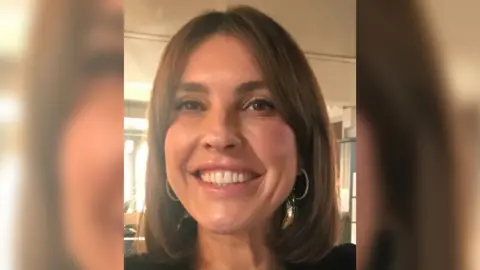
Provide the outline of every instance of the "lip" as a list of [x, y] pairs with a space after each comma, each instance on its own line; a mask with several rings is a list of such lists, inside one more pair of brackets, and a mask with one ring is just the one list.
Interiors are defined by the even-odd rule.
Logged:
[[[218, 198], [230, 198], [250, 196], [254, 195], [266, 172], [265, 172], [241, 162], [237, 162], [226, 160], [220, 161], [222, 162], [209, 161], [193, 167], [190, 173], [195, 180], [196, 185], [204, 192], [210, 196]], [[209, 172], [207, 171], [221, 171], [244, 172], [253, 173], [254, 178], [241, 183], [230, 184], [223, 186], [216, 185], [211, 183], [205, 182], [199, 177], [199, 173]]]
[[257, 169], [251, 167], [253, 166], [248, 166], [247, 164], [239, 163], [241, 162], [226, 161], [218, 162], [211, 161], [195, 166], [193, 166], [191, 170], [189, 170], [191, 174], [195, 174], [199, 172], [204, 172], [220, 170], [226, 171], [239, 172], [248, 172], [252, 173], [256, 175], [256, 178], [263, 175], [264, 173], [265, 172], [261, 172]]
[[229, 184], [224, 186], [221, 186], [206, 182], [203, 181], [196, 176], [192, 175], [197, 186], [210, 197], [214, 198], [225, 199], [255, 196], [257, 190], [264, 176], [260, 175], [253, 179], [240, 183]]

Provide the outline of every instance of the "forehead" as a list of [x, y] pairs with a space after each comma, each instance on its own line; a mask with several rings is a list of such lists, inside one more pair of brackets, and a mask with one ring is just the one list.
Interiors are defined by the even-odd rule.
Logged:
[[188, 60], [187, 65], [181, 81], [193, 81], [206, 84], [226, 84], [231, 83], [236, 84], [251, 80], [262, 80], [262, 74], [256, 62], [249, 46], [245, 43], [234, 37], [226, 35], [214, 35], [202, 43], [193, 51]]

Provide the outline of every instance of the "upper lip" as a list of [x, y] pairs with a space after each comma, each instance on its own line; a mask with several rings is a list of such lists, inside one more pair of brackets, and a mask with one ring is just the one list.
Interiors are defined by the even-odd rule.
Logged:
[[247, 172], [259, 175], [260, 175], [264, 174], [262, 173], [248, 165], [237, 162], [225, 161], [219, 162], [209, 161], [211, 162], [206, 162], [192, 167], [192, 170], [189, 171], [193, 174], [197, 174], [201, 172], [212, 171], [224, 171], [243, 172]]

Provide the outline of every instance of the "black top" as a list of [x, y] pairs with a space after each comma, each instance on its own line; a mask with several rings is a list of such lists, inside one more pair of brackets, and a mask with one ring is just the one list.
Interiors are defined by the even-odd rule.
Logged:
[[[334, 248], [319, 262], [311, 264], [286, 264], [286, 269], [289, 270], [356, 270], [356, 247], [352, 244], [344, 244]], [[169, 265], [153, 262], [141, 256], [133, 256], [125, 258], [124, 270], [129, 270], [186, 270], [180, 266]]]

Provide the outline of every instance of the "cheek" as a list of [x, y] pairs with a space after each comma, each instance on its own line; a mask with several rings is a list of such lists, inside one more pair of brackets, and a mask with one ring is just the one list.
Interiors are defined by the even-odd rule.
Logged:
[[185, 125], [179, 122], [174, 122], [167, 130], [165, 140], [165, 157], [167, 174], [169, 175], [175, 171], [178, 171], [188, 158], [190, 152], [192, 148], [192, 139], [194, 136], [195, 128], [190, 125]]
[[280, 120], [270, 119], [259, 125], [249, 125], [249, 132], [246, 132], [247, 138], [255, 154], [260, 162], [266, 169], [267, 173], [262, 190], [263, 198], [269, 198], [262, 203], [270, 205], [264, 209], [269, 212], [268, 215], [281, 204], [292, 190], [295, 180], [295, 176], [298, 169], [296, 141], [294, 133], [290, 127]]
[[247, 139], [255, 152], [265, 166], [279, 169], [283, 168], [296, 167], [297, 163], [297, 151], [296, 147], [295, 136], [292, 130], [289, 126], [279, 119], [271, 120], [262, 123], [258, 123], [254, 125], [249, 125], [248, 131], [245, 132]]

